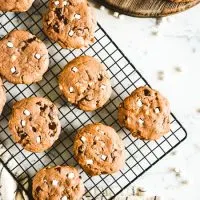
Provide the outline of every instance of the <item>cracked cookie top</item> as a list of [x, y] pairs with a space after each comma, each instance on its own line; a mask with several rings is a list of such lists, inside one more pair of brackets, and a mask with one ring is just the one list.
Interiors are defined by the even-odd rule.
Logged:
[[49, 63], [48, 51], [44, 43], [35, 36], [28, 32], [23, 30], [15, 30], [11, 32], [0, 41], [1, 56], [0, 57], [0, 74], [11, 83], [20, 84], [29, 84], [40, 81], [42, 78], [44, 73], [47, 71]]
[[43, 22], [44, 31], [49, 38], [57, 42], [64, 48], [78, 48], [87, 47], [89, 44], [94, 42], [94, 34], [96, 26], [96, 20], [94, 14], [92, 10], [88, 5], [86, 0], [50, 0], [49, 4], [49, 8], [48, 12], [44, 15]]
[[19, 12], [24, 12], [28, 10], [31, 6], [34, 1], [35, 0], [0, 0], [0, 11], [4, 11]]
[[125, 151], [124, 147], [123, 142], [119, 136], [113, 128], [100, 123], [91, 124], [87, 125], [78, 131], [75, 138], [74, 145], [73, 150], [74, 148], [74, 154], [75, 158], [85, 172], [92, 176], [96, 175], [105, 174], [111, 174], [118, 171], [123, 168], [125, 160]]
[[49, 199], [60, 200], [77, 200], [81, 199], [85, 191], [83, 183], [79, 174], [76, 168], [68, 166], [57, 166], [55, 167], [43, 168], [36, 174], [33, 180], [32, 191], [34, 200], [45, 200]]
[[104, 65], [103, 65], [98, 61], [94, 58], [89, 56], [82, 56], [77, 58], [76, 58], [67, 64], [63, 71], [61, 73], [59, 77], [59, 86], [61, 91], [66, 98], [69, 102], [75, 105], [82, 110], [87, 111], [92, 111], [97, 109], [103, 106], [107, 102], [111, 95], [112, 90], [111, 86], [111, 82], [108, 74]]
[[18, 143], [22, 145], [24, 149], [33, 152], [41, 152], [51, 147], [60, 134], [61, 128], [60, 122], [58, 116], [58, 111], [56, 106], [50, 101], [44, 98], [40, 97], [30, 97], [17, 102], [14, 104], [11, 116], [9, 122], [9, 128], [14, 139]]
[[155, 140], [159, 138], [170, 131], [170, 109], [168, 100], [164, 97], [157, 91], [145, 86], [138, 88], [132, 92], [130, 96], [126, 97], [124, 101], [119, 105], [118, 117], [120, 124], [130, 130], [133, 136], [141, 139], [150, 140]]

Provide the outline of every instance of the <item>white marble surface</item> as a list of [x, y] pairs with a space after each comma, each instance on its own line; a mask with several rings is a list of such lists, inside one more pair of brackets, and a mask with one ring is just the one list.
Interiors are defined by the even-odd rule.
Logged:
[[[200, 167], [200, 130], [199, 126], [200, 122], [200, 115], [197, 111], [200, 107], [200, 91], [198, 87], [200, 83], [200, 5], [185, 12], [171, 17], [165, 18], [158, 28], [155, 19], [143, 19], [128, 17], [126, 15], [122, 21], [112, 16], [108, 10], [103, 11], [97, 10], [98, 20], [112, 38], [149, 82], [154, 88], [158, 89], [170, 99], [172, 109], [188, 131], [188, 139], [182, 145], [175, 149], [174, 155], [170, 154], [157, 164], [134, 183], [135, 185], [144, 187], [150, 194], [156, 194], [167, 200], [184, 200], [188, 199], [195, 200], [200, 200], [199, 185], [200, 175], [199, 171]], [[2, 200], [13, 199], [6, 191], [1, 189], [3, 191]], [[181, 177], [176, 177], [175, 173], [171, 171], [171, 168], [176, 168], [181, 170]], [[164, 73], [164, 80], [158, 80], [158, 74], [160, 72]], [[3, 180], [1, 175], [0, 183], [4, 182], [5, 189], [5, 179]], [[132, 187], [129, 187], [129, 190], [124, 193], [125, 194], [132, 191]], [[177, 71], [177, 67], [181, 69], [182, 73]], [[12, 188], [16, 189], [16, 185], [13, 183]], [[184, 180], [189, 183], [185, 184], [182, 183]], [[4, 176], [8, 177], [6, 171]], [[124, 199], [122, 196], [118, 199]]]
[[[200, 195], [199, 191], [200, 175], [200, 115], [197, 111], [200, 107], [200, 91], [199, 87], [200, 83], [200, 5], [185, 12], [163, 19], [159, 27], [155, 27], [156, 19], [148, 19], [134, 18], [125, 16], [123, 20], [119, 20], [112, 16], [108, 10], [102, 11], [98, 10], [98, 20], [112, 38], [149, 82], [153, 88], [158, 89], [168, 97], [171, 103], [172, 110], [183, 124], [188, 132], [188, 136], [187, 140], [175, 149], [176, 155], [169, 155], [157, 164], [134, 183], [136, 185], [140, 185], [144, 187], [151, 193], [157, 194], [163, 197], [162, 199], [173, 200], [200, 200]], [[176, 177], [174, 172], [170, 172], [170, 168], [182, 169], [182, 177]], [[159, 71], [164, 72], [164, 80], [158, 80]], [[189, 181], [188, 185], [180, 183], [185, 179]], [[177, 67], [181, 68], [182, 72], [176, 71]], [[158, 30], [158, 35], [153, 34]]]

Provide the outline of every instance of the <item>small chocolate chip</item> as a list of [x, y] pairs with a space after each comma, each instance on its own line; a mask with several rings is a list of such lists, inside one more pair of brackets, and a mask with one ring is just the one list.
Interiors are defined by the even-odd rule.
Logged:
[[85, 150], [84, 146], [83, 145], [79, 147], [78, 150], [79, 153], [83, 153]]
[[57, 16], [60, 21], [63, 19], [64, 19], [64, 15], [62, 15], [62, 8], [57, 8], [56, 7], [55, 12]]
[[64, 18], [64, 24], [67, 25], [68, 23], [68, 22], [67, 18]]
[[61, 170], [61, 167], [57, 167], [55, 168], [60, 174]]
[[21, 133], [20, 136], [21, 140], [24, 140], [27, 136], [27, 134], [25, 133]]
[[144, 90], [144, 95], [147, 96], [151, 96], [151, 94], [149, 90], [147, 89]]
[[36, 132], [38, 130], [34, 127], [32, 127], [33, 132]]
[[48, 106], [47, 106], [45, 103], [43, 107], [40, 107], [40, 110], [44, 112]]
[[57, 23], [54, 25], [53, 24], [53, 28], [55, 32], [59, 33], [59, 27]]
[[99, 74], [98, 79], [100, 81], [104, 80], [103, 79], [103, 78], [102, 74]]
[[49, 122], [49, 129], [54, 130], [56, 129], [56, 123], [55, 122], [51, 122], [50, 124]]
[[28, 43], [31, 43], [37, 39], [36, 37], [32, 37], [34, 38], [31, 38], [25, 41]]
[[38, 192], [42, 191], [42, 189], [39, 185], [36, 189], [36, 193], [40, 193]]
[[53, 120], [54, 119], [53, 115], [54, 117], [53, 111], [50, 111], [48, 115], [48, 117], [51, 119], [49, 120]]

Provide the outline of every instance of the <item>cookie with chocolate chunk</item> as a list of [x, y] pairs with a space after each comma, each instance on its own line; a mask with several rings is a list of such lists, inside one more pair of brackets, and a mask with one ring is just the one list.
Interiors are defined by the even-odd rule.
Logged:
[[118, 118], [121, 125], [127, 128], [131, 132], [133, 136], [141, 139], [150, 140], [156, 140], [170, 131], [170, 109], [168, 100], [164, 97], [157, 91], [145, 86], [138, 88], [134, 91], [119, 105]]
[[14, 104], [11, 116], [9, 122], [9, 128], [15, 142], [16, 142], [22, 145], [24, 149], [28, 151], [35, 152], [42, 152], [46, 150], [51, 147], [60, 134], [61, 128], [60, 122], [58, 116], [58, 110], [56, 106], [52, 102], [47, 99], [40, 97], [29, 97], [31, 98], [26, 98], [19, 101]]
[[33, 180], [32, 187], [32, 192], [34, 200], [45, 200], [49, 199], [60, 200], [77, 200], [81, 199], [85, 191], [83, 183], [79, 174], [76, 168], [68, 166], [55, 166], [57, 167], [44, 168], [39, 171], [35, 176]]
[[94, 58], [89, 56], [83, 56], [76, 58], [67, 64], [63, 71], [61, 73], [59, 77], [59, 86], [61, 91], [68, 101], [84, 111], [92, 111], [97, 109], [103, 106], [107, 102], [111, 95], [112, 90], [111, 86], [111, 82], [108, 74], [104, 65]]
[[125, 151], [123, 143], [120, 137], [112, 127], [107, 126], [100, 123], [91, 124], [87, 125], [78, 131], [75, 138], [74, 145], [73, 150], [74, 148], [74, 154], [75, 158], [85, 172], [92, 176], [96, 175], [105, 174], [111, 174], [118, 171], [123, 168], [125, 161]]
[[35, 0], [0, 0], [0, 11], [4, 11], [19, 12], [24, 12], [28, 10], [31, 6], [34, 1]]
[[48, 51], [44, 43], [35, 36], [28, 32], [23, 30], [15, 30], [11, 32], [0, 41], [1, 56], [0, 57], [0, 74], [11, 83], [20, 84], [29, 84], [40, 81], [42, 78], [44, 73], [47, 71], [49, 63]]
[[0, 115], [1, 115], [3, 108], [6, 102], [6, 94], [4, 88], [3, 83], [0, 77]]
[[87, 47], [89, 44], [94, 42], [94, 34], [96, 26], [96, 19], [91, 7], [89, 7], [86, 0], [49, 0], [49, 8], [48, 12], [44, 15], [43, 22], [43, 27], [44, 31], [48, 37], [54, 41], [58, 42], [63, 48], [78, 48]]

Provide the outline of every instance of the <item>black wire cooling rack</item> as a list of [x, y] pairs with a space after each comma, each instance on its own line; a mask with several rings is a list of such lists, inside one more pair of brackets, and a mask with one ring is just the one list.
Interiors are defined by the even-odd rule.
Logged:
[[[156, 141], [143, 141], [132, 137], [128, 131], [119, 126], [117, 119], [117, 109], [120, 102], [136, 88], [143, 85], [149, 85], [146, 81], [125, 56], [99, 24], [95, 34], [96, 41], [93, 45], [86, 49], [72, 51], [60, 48], [60, 46], [47, 39], [43, 33], [41, 27], [41, 18], [48, 5], [46, 0], [37, 0], [28, 12], [24, 13], [1, 13], [0, 20], [1, 24], [0, 29], [1, 38], [13, 29], [23, 29], [28, 30], [44, 41], [48, 48], [50, 56], [50, 67], [44, 78], [40, 83], [29, 85], [14, 85], [4, 81], [7, 94], [7, 103], [0, 119], [1, 162], [29, 195], [31, 190], [31, 179], [39, 169], [49, 165], [59, 165], [66, 164], [76, 166], [81, 174], [86, 188], [86, 193], [83, 199], [112, 199], [120, 193], [124, 189], [156, 163], [186, 138], [186, 131], [172, 113], [171, 116], [171, 131], [165, 136]], [[56, 104], [59, 110], [62, 127], [62, 133], [60, 137], [50, 150], [39, 154], [31, 153], [24, 150], [18, 145], [14, 143], [8, 129], [8, 121], [13, 103], [21, 99], [30, 96], [43, 96], [48, 98]], [[83, 54], [90, 55], [98, 58], [106, 66], [111, 78], [113, 90], [112, 96], [107, 104], [102, 108], [94, 112], [87, 113], [67, 104], [60, 94], [58, 87], [57, 80], [58, 75], [66, 64], [68, 62], [74, 58]], [[126, 149], [126, 164], [123, 170], [113, 175], [103, 175], [90, 178], [77, 164], [73, 157], [72, 149], [74, 137], [76, 130], [85, 125], [93, 122], [101, 122], [107, 125], [113, 126], [120, 135], [124, 142]]]

